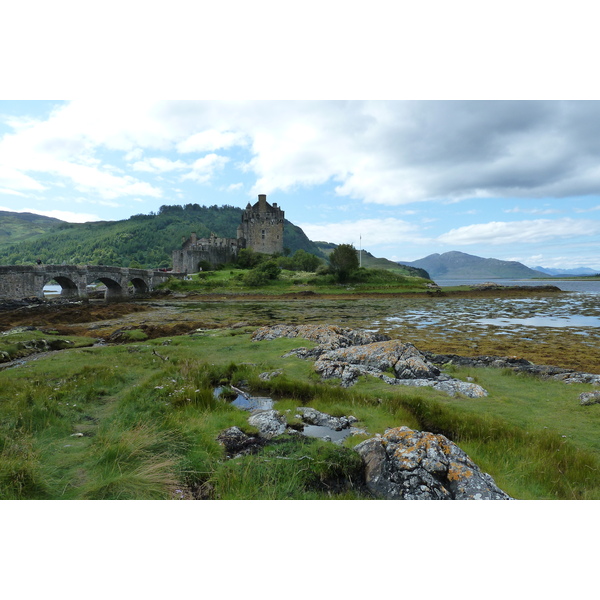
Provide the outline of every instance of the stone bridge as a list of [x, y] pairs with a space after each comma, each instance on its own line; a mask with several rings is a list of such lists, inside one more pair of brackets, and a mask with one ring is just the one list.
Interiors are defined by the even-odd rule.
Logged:
[[21, 266], [0, 266], [0, 299], [21, 299], [31, 297], [44, 298], [44, 286], [53, 280], [62, 287], [61, 297], [87, 299], [89, 284], [100, 282], [106, 286], [106, 300], [118, 300], [145, 294], [154, 290], [158, 285], [171, 277], [181, 277], [185, 274], [160, 271], [106, 266], [54, 265], [25, 265]]

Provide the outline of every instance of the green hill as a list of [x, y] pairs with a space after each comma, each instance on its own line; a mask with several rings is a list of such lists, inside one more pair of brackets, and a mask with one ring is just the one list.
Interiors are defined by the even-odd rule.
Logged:
[[31, 213], [20, 213], [4, 211], [0, 211], [0, 248], [4, 246], [11, 245], [25, 241], [29, 241], [33, 238], [44, 234], [62, 224], [61, 220]]
[[[395, 262], [385, 258], [377, 258], [367, 251], [362, 249], [360, 261], [362, 266], [366, 268], [378, 268], [392, 271], [404, 275], [408, 275], [430, 279], [428, 272], [424, 269]], [[337, 247], [337, 244], [320, 241], [314, 243], [326, 257]]]
[[[135, 215], [126, 220], [75, 224], [58, 221], [44, 233], [32, 226], [28, 239], [25, 233], [25, 224], [21, 237], [28, 240], [15, 243], [0, 245], [0, 264], [30, 264], [38, 259], [47, 264], [102, 264], [126, 267], [130, 266], [146, 268], [167, 268], [171, 266], [171, 251], [180, 247], [182, 240], [195, 231], [199, 237], [207, 237], [212, 232], [221, 237], [236, 237], [237, 228], [241, 220], [242, 209], [232, 206], [201, 206], [197, 204], [188, 204], [184, 206], [161, 206], [158, 213]], [[300, 249], [323, 257], [318, 247], [310, 241], [300, 228], [287, 221], [284, 227], [284, 247], [289, 248], [292, 253]]]
[[548, 277], [547, 275], [529, 268], [521, 263], [514, 261], [507, 261], [490, 258], [483, 258], [456, 251], [439, 254], [433, 254], [416, 261], [404, 263], [408, 265], [425, 269], [433, 279], [477, 279], [481, 278], [498, 279], [515, 279]]

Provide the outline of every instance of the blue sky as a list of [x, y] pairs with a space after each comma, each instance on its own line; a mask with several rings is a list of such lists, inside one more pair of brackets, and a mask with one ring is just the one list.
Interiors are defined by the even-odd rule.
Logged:
[[0, 210], [35, 212], [73, 222], [125, 219], [134, 214], [154, 212], [162, 205], [191, 203], [244, 206], [262, 192], [284, 209], [288, 219], [303, 228], [311, 239], [360, 245], [377, 256], [409, 261], [434, 253], [456, 250], [480, 256], [520, 261], [530, 266], [600, 268], [600, 102], [589, 101], [167, 101], [102, 99], [64, 102], [32, 101], [0, 101]]

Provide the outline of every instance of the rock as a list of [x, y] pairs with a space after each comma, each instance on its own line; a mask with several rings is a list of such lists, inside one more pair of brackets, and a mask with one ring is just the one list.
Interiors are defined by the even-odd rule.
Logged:
[[525, 359], [517, 357], [508, 357], [486, 356], [466, 357], [455, 355], [444, 355], [423, 351], [422, 353], [426, 359], [437, 365], [454, 364], [460, 366], [508, 368], [518, 373], [524, 373], [536, 376], [542, 379], [554, 379], [568, 384], [577, 383], [600, 385], [600, 375], [596, 374], [577, 372], [571, 369], [548, 365], [536, 365]]
[[440, 372], [438, 368], [429, 363], [421, 353], [410, 343], [405, 344], [397, 340], [378, 342], [357, 346], [343, 348], [322, 353], [318, 361], [342, 362], [352, 364], [357, 364], [380, 371], [393, 370], [399, 379], [432, 379], [438, 376]]
[[278, 371], [268, 372], [264, 372], [260, 374], [258, 376], [260, 380], [264, 381], [268, 381], [272, 379], [272, 378], [282, 374], [282, 370], [276, 370]]
[[511, 499], [508, 495], [498, 488], [490, 475], [482, 472], [462, 450], [444, 436], [425, 432], [414, 431], [406, 427], [387, 429], [384, 435], [366, 440], [354, 447], [364, 461], [367, 487], [375, 496], [386, 499], [403, 499], [410, 500], [429, 499], [452, 500], [481, 499]]
[[358, 421], [355, 416], [350, 416], [334, 417], [310, 407], [298, 407], [298, 411], [303, 421], [310, 425], [323, 426], [338, 431], [349, 428], [352, 424]]
[[287, 423], [285, 418], [282, 414], [272, 408], [271, 410], [257, 411], [255, 412], [249, 417], [248, 422], [259, 430], [259, 436], [263, 438], [269, 439], [284, 433], [287, 427]]
[[[441, 374], [439, 369], [422, 353], [410, 343], [403, 343], [399, 340], [392, 340], [386, 335], [328, 325], [280, 325], [260, 327], [253, 335], [253, 341], [261, 341], [284, 337], [294, 338], [299, 337], [317, 342], [318, 346], [311, 349], [301, 347], [286, 353], [284, 357], [297, 356], [302, 359], [315, 358], [315, 371], [324, 379], [339, 378], [341, 386], [346, 388], [355, 384], [361, 375], [375, 376], [392, 385], [397, 384], [433, 387], [453, 396], [461, 394], [474, 398], [487, 396], [487, 391], [473, 383], [465, 383]], [[388, 375], [391, 371], [395, 377]]]
[[255, 331], [252, 337], [252, 341], [272, 340], [281, 337], [306, 339], [318, 343], [322, 351], [382, 341], [391, 339], [386, 335], [330, 325], [289, 325], [279, 324], [271, 326], [264, 326]]
[[600, 391], [595, 391], [593, 392], [587, 392], [580, 394], [579, 398], [581, 406], [586, 406], [594, 404], [600, 404]]
[[480, 398], [489, 396], [487, 390], [477, 384], [469, 382], [465, 382], [455, 379], [449, 379], [451, 380], [435, 383], [432, 387], [435, 389], [447, 393], [451, 396], [455, 396], [459, 394], [471, 398]]
[[217, 439], [225, 448], [226, 453], [230, 457], [253, 453], [264, 445], [265, 441], [257, 437], [247, 435], [236, 426], [227, 429], [220, 433]]

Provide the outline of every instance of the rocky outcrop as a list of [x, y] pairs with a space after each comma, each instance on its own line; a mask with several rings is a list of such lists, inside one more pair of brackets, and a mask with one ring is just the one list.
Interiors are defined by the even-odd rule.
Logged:
[[384, 435], [369, 439], [357, 445], [355, 449], [363, 459], [367, 487], [376, 497], [386, 499], [423, 500], [486, 500], [511, 499], [508, 495], [497, 487], [492, 477], [481, 471], [461, 449], [444, 436], [411, 430], [407, 426], [387, 430]]
[[517, 357], [502, 357], [485, 355], [473, 357], [466, 357], [452, 354], [448, 355], [423, 352], [424, 356], [433, 363], [440, 366], [450, 364], [460, 366], [508, 368], [518, 373], [524, 373], [536, 376], [542, 379], [552, 379], [564, 382], [568, 384], [577, 383], [600, 385], [600, 375], [596, 374], [579, 372], [574, 370], [550, 365], [536, 365], [525, 359]]
[[317, 342], [317, 346], [310, 349], [303, 347], [288, 352], [285, 356], [294, 355], [304, 359], [315, 358], [315, 369], [323, 379], [339, 378], [342, 386], [347, 387], [353, 386], [362, 374], [377, 377], [391, 385], [407, 385], [419, 387], [431, 387], [453, 396], [460, 394], [475, 398], [487, 396], [487, 391], [475, 383], [465, 383], [440, 373], [439, 368], [430, 362], [414, 345], [391, 339], [387, 336], [359, 330], [354, 330], [327, 325], [277, 325], [263, 327], [255, 332], [252, 339], [256, 341], [271, 340], [279, 337], [302, 338]]
[[388, 336], [364, 331], [330, 325], [291, 325], [279, 324], [271, 326], [264, 326], [255, 331], [252, 337], [252, 341], [260, 341], [271, 340], [283, 337], [290, 338], [300, 338], [319, 343], [319, 352], [347, 347], [367, 344], [391, 339]]
[[373, 368], [380, 371], [393, 371], [397, 379], [431, 379], [437, 377], [440, 373], [439, 369], [427, 361], [421, 353], [410, 343], [403, 343], [398, 340], [390, 340], [324, 352], [319, 357], [319, 362], [340, 362], [352, 364], [358, 364], [368, 368]]

